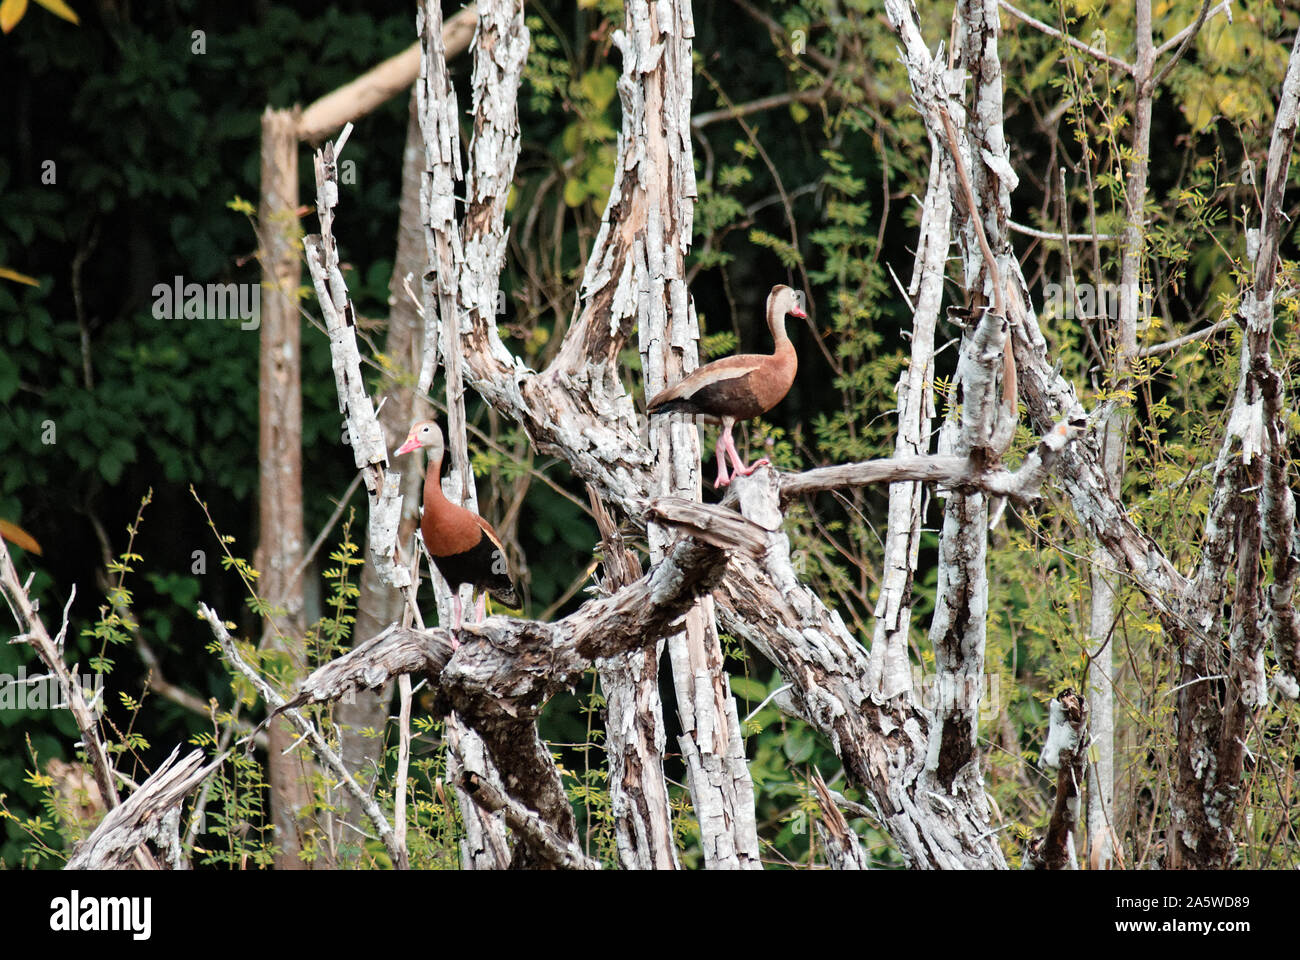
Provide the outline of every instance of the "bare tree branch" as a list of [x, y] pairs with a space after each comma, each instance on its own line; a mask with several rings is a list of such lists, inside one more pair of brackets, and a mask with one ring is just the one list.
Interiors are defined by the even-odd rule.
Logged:
[[1209, 338], [1213, 335], [1237, 324], [1235, 318], [1226, 318], [1209, 326], [1189, 334], [1172, 339], [1161, 343], [1138, 348], [1136, 356], [1141, 357], [1156, 356], [1176, 350], [1190, 343]]
[[276, 708], [284, 711], [308, 704], [335, 700], [356, 689], [373, 688], [402, 673], [419, 673], [438, 680], [445, 687], [458, 687], [467, 697], [471, 693], [497, 703], [512, 717], [534, 716], [548, 697], [576, 682], [596, 657], [607, 657], [661, 637], [674, 628], [696, 597], [709, 591], [722, 575], [729, 557], [725, 549], [687, 537], [678, 541], [661, 562], [632, 584], [603, 599], [592, 600], [569, 616], [550, 624], [496, 617], [462, 627], [463, 642], [451, 664], [451, 634], [445, 629], [411, 629], [394, 625], [340, 657], [316, 669], [300, 686], [294, 697]]
[[491, 783], [473, 774], [467, 774], [461, 778], [461, 786], [472, 799], [490, 813], [501, 811], [510, 827], [524, 836], [532, 847], [541, 852], [549, 864], [561, 869], [600, 870], [600, 864], [584, 854], [572, 840], [566, 840], [536, 814], [508, 796]]
[[1106, 63], [1132, 76], [1135, 71], [1134, 66], [1098, 48], [1085, 43], [1025, 13], [1004, 0], [999, 0], [999, 6], [1016, 18], [1049, 36], [1063, 41], [1101, 62]]
[[[1148, 80], [1148, 92], [1158, 88], [1182, 57], [1193, 39], [1200, 30], [1206, 19], [1212, 0], [1204, 0], [1198, 16], [1190, 27], [1180, 31], [1181, 42], [1171, 58], [1165, 64], [1160, 71]], [[1156, 58], [1161, 54], [1161, 48], [1157, 48], [1155, 52]], [[1224, 4], [1225, 11], [1229, 5]]]
[[68, 627], [68, 611], [71, 605], [72, 595], [64, 612], [64, 623], [56, 639], [51, 639], [24, 584], [20, 581], [4, 538], [0, 538], [0, 586], [23, 633], [14, 639], [29, 643], [57, 680], [63, 698], [80, 732], [83, 746], [93, 769], [96, 783], [107, 807], [111, 810], [120, 804], [114, 777], [115, 771], [98, 728], [98, 724], [75, 673], [68, 670], [62, 658], [62, 641]]
[[1015, 472], [998, 465], [987, 466], [971, 456], [945, 455], [928, 455], [899, 457], [819, 468], [798, 474], [781, 474], [780, 493], [783, 502], [804, 495], [843, 487], [885, 483], [931, 482], [947, 488], [978, 490], [994, 496], [1006, 496], [1021, 502], [1029, 502], [1041, 498], [1041, 486], [1053, 469], [1056, 459], [1067, 443], [1082, 431], [1082, 421], [1071, 424], [1063, 422], [1045, 436]]
[[1187, 39], [1197, 33], [1206, 20], [1221, 13], [1226, 14], [1230, 24], [1232, 21], [1231, 12], [1232, 0], [1226, 0], [1207, 11], [1203, 11], [1195, 21], [1155, 48], [1157, 58], [1175, 47], [1185, 43]]
[[[418, 42], [358, 77], [317, 100], [302, 110], [297, 122], [297, 136], [303, 141], [318, 143], [344, 126], [365, 116], [390, 99], [408, 89], [417, 78], [420, 65], [420, 46]], [[468, 47], [474, 34], [478, 13], [472, 3], [448, 20], [443, 28], [442, 39], [449, 56], [456, 56]]]

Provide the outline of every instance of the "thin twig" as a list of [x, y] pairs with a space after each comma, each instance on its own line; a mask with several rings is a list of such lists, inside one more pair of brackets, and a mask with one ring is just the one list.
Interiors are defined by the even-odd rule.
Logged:
[[1209, 338], [1215, 334], [1236, 324], [1235, 318], [1230, 317], [1194, 332], [1162, 343], [1139, 348], [1135, 354], [1140, 357], [1154, 356], [1173, 351], [1189, 343]]
[[1203, 20], [1221, 13], [1226, 13], [1231, 24], [1231, 0], [1226, 0], [1203, 15], [1202, 20], [1190, 25], [1154, 49], [1156, 56], [1160, 56], [1184, 41], [1186, 37], [1192, 34], [1198, 29]]
[[293, 590], [304, 571], [314, 558], [341, 515], [362, 480], [362, 473], [358, 472], [339, 501], [334, 511], [323, 527], [318, 535], [291, 574], [285, 590], [286, 594]]
[[[1057, 241], [1062, 240], [1062, 234], [1058, 231], [1045, 231], [1008, 220], [1008, 227], [1014, 231], [1037, 239]], [[1122, 235], [1110, 234], [1100, 234], [1096, 235], [1090, 234], [1067, 234], [1068, 242], [1090, 242], [1095, 239], [1105, 241], [1116, 241], [1122, 239]]]
[[732, 105], [719, 109], [695, 115], [691, 120], [691, 127], [697, 130], [712, 124], [795, 103], [812, 103], [821, 101], [828, 91], [827, 87], [816, 89], [794, 91], [762, 97], [745, 103]]
[[[1212, 0], [1204, 0], [1203, 4], [1197, 18], [1191, 26], [1181, 31], [1178, 36], [1182, 37], [1182, 41], [1173, 55], [1159, 72], [1150, 82], [1147, 93], [1157, 88], [1183, 56], [1189, 45], [1201, 28], [1206, 19]], [[1160, 49], [1156, 50], [1156, 56], [1160, 56]]]
[[1004, 0], [999, 0], [999, 6], [1018, 19], [1048, 35], [1061, 40], [1078, 49], [1131, 75], [1136, 74], [1134, 66], [1097, 48], [1087, 44], [1019, 10]]

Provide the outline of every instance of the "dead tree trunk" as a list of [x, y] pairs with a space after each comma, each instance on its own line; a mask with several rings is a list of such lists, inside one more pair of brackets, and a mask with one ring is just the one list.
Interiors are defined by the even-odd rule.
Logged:
[[[620, 194], [631, 206], [621, 228], [633, 234], [627, 292], [635, 297], [646, 398], [683, 378], [698, 366], [698, 326], [684, 274], [684, 257], [690, 243], [696, 194], [690, 135], [692, 19], [689, 3], [632, 1], [626, 6], [627, 28], [620, 45], [631, 94], [624, 99], [624, 179]], [[725, 672], [712, 599], [706, 596], [686, 618], [686, 630], [669, 638], [668, 647], [682, 732], [680, 740], [707, 868], [760, 868], [752, 789], [734, 701]], [[699, 500], [701, 488], [699, 431], [689, 419], [658, 417], [649, 422], [649, 445], [655, 455], [656, 494]], [[671, 544], [671, 531], [652, 523], [647, 531], [653, 563]]]
[[[1184, 639], [1178, 691], [1178, 764], [1174, 786], [1170, 866], [1218, 870], [1233, 865], [1234, 835], [1249, 733], [1256, 712], [1266, 703], [1269, 685], [1264, 663], [1265, 641], [1271, 633], [1282, 669], [1277, 686], [1283, 693], [1295, 697], [1296, 619], [1291, 599], [1296, 579], [1294, 500], [1290, 489], [1284, 382], [1271, 359], [1281, 208], [1300, 111], [1300, 40], [1298, 36], [1292, 51], [1273, 128], [1264, 183], [1260, 228], [1248, 232], [1248, 249], [1255, 275], [1242, 300], [1241, 376], [1215, 472], [1201, 565], [1186, 594], [1195, 627]], [[1231, 618], [1222, 635], [1218, 629], [1223, 604], [1231, 587]], [[1263, 574], [1266, 551], [1270, 553], [1275, 581], [1265, 592]]]
[[[270, 607], [264, 618], [262, 647], [288, 658], [300, 676], [303, 671], [303, 577], [294, 575], [303, 555], [301, 355], [297, 291], [301, 274], [296, 242], [298, 235], [298, 185], [297, 120], [295, 112], [267, 110], [262, 117], [262, 192], [259, 221], [263, 289], [267, 291], [261, 311], [259, 385], [259, 538], [255, 564], [261, 573], [261, 594]], [[290, 726], [280, 721], [269, 728], [268, 766], [271, 789], [271, 814], [280, 850], [275, 859], [278, 869], [305, 869], [298, 817], [310, 801], [308, 766], [301, 751], [288, 751], [297, 738]]]

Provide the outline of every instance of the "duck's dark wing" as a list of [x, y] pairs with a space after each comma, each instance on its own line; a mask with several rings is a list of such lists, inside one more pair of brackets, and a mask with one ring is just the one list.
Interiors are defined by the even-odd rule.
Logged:
[[[704, 414], [716, 416], [733, 415], [738, 419], [747, 418], [743, 411], [753, 405], [749, 397], [753, 393], [751, 379], [772, 357], [763, 355], [738, 355], [713, 362], [699, 368], [672, 387], [662, 391], [649, 401], [648, 412], [654, 414], [677, 412]], [[730, 408], [738, 408], [734, 415]]]

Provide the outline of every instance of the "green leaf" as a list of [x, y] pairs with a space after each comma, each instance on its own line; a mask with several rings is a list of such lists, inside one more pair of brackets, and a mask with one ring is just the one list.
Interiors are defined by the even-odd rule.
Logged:
[[7, 403], [17, 391], [19, 383], [19, 369], [8, 353], [0, 353], [0, 403]]
[[123, 468], [121, 460], [117, 458], [111, 450], [104, 450], [98, 458], [98, 467], [101, 474], [109, 485], [114, 485], [120, 480]]
[[730, 679], [730, 686], [733, 693], [755, 704], [761, 702], [767, 694], [766, 686], [753, 678], [733, 676]]
[[581, 93], [598, 111], [603, 111], [610, 103], [616, 93], [618, 74], [612, 67], [607, 66], [591, 71], [583, 75], [578, 85]]
[[783, 750], [790, 762], [796, 764], [805, 762], [811, 757], [815, 743], [812, 733], [800, 725], [789, 728], [783, 739]]

